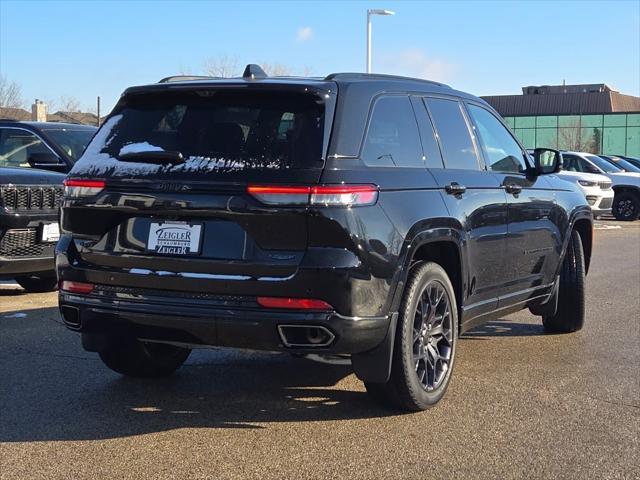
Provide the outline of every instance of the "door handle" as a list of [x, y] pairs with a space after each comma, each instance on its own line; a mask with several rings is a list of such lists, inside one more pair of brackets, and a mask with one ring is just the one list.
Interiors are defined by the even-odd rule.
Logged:
[[516, 195], [522, 192], [522, 186], [514, 184], [509, 184], [504, 187], [507, 193], [512, 193], [510, 194]]
[[455, 195], [461, 195], [466, 192], [466, 187], [457, 183], [458, 182], [453, 182], [445, 186], [445, 190], [448, 194]]

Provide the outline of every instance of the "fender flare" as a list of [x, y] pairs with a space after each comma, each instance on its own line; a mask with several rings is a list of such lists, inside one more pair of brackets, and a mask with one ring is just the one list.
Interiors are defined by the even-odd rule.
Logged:
[[[415, 225], [409, 232], [407, 237], [412, 239], [405, 242], [399, 255], [400, 263], [402, 266], [395, 281], [394, 289], [392, 298], [391, 311], [397, 311], [400, 305], [406, 282], [415, 253], [422, 247], [430, 243], [441, 242], [449, 242], [455, 245], [457, 249], [460, 262], [460, 267], [462, 284], [460, 287], [462, 292], [464, 292], [466, 283], [466, 240], [460, 225], [449, 225], [447, 226], [435, 226], [425, 229], [417, 229]], [[411, 233], [415, 228], [415, 233]]]
[[585, 272], [588, 272], [591, 255], [591, 250], [593, 243], [593, 236], [594, 232], [593, 225], [593, 215], [589, 206], [581, 206], [572, 211], [569, 217], [569, 221], [565, 233], [561, 251], [560, 254], [560, 259], [555, 274], [559, 275], [567, 251], [571, 236], [571, 232], [575, 229], [576, 223], [583, 220], [588, 220], [591, 228], [591, 238], [587, 239], [582, 239], [583, 245], [587, 244], [591, 247], [587, 255], [585, 252]]
[[460, 231], [449, 226], [447, 227], [434, 227], [418, 231], [403, 246], [399, 257], [402, 267], [397, 274], [392, 299], [392, 313], [388, 331], [382, 343], [375, 348], [367, 352], [352, 355], [351, 358], [354, 371], [357, 377], [364, 382], [381, 383], [386, 383], [390, 377], [397, 326], [399, 307], [410, 268], [415, 252], [421, 247], [430, 243], [445, 241], [455, 244], [457, 248], [461, 264], [461, 279], [465, 279], [465, 263], [462, 256], [464, 241]]

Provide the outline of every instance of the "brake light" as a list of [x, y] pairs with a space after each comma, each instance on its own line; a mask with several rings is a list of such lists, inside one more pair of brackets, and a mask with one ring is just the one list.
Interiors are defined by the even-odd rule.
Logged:
[[263, 307], [267, 308], [288, 309], [315, 310], [333, 310], [333, 307], [324, 301], [315, 299], [297, 298], [269, 297], [257, 297], [257, 303]]
[[274, 185], [272, 186], [249, 186], [247, 190], [249, 194], [264, 204], [273, 205], [308, 205], [329, 207], [334, 206], [342, 206], [347, 207], [372, 205], [376, 203], [378, 195], [378, 187], [374, 185], [330, 185], [308, 186], [284, 186]]
[[99, 180], [64, 179], [64, 195], [70, 198], [77, 198], [91, 196], [95, 195], [104, 189], [106, 182]]
[[248, 186], [247, 190], [249, 194], [253, 196], [261, 202], [270, 205], [307, 205], [309, 201], [310, 187], [306, 186]]
[[91, 293], [94, 289], [95, 285], [90, 283], [61, 280], [59, 283], [59, 289], [70, 293], [87, 294]]

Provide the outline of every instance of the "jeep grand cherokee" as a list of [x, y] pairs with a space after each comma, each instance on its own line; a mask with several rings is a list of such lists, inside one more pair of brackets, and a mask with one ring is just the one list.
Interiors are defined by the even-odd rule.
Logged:
[[355, 372], [374, 399], [410, 410], [422, 410], [441, 399], [452, 375], [458, 336], [477, 324], [526, 308], [540, 316], [547, 331], [570, 332], [580, 329], [584, 318], [584, 280], [591, 256], [592, 215], [583, 195], [570, 183], [558, 178], [559, 152], [537, 149], [532, 160], [492, 108], [480, 99], [438, 83], [391, 76], [343, 73], [321, 78], [267, 78], [258, 66], [248, 66], [242, 78], [168, 81], [128, 89], [68, 177], [61, 219], [63, 234], [57, 248], [61, 311], [68, 328], [81, 332], [84, 348], [98, 353], [108, 367], [127, 376], [150, 377], [166, 376], [181, 366], [194, 346], [219, 346], [324, 355], [348, 354]]

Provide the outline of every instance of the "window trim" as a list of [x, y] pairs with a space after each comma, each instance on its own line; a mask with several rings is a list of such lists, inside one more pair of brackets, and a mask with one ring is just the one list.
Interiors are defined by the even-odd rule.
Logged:
[[[423, 100], [423, 94], [408, 94], [412, 105], [418, 126], [418, 130], [422, 147], [424, 168], [429, 169], [444, 169], [445, 167], [444, 160], [440, 143], [439, 143], [433, 120], [425, 102]], [[428, 158], [427, 158], [425, 150], [425, 142], [422, 133], [423, 128], [427, 130], [426, 134], [430, 130], [434, 139], [439, 155], [440, 167], [431, 167], [427, 165]], [[424, 114], [425, 120], [421, 120], [416, 109], [421, 107]]]
[[[0, 136], [2, 131], [6, 129], [11, 130], [17, 130], [26, 132], [33, 135], [38, 138], [47, 149], [58, 158], [59, 163], [63, 164], [68, 166], [68, 162], [55, 152], [45, 139], [42, 136], [35, 132], [26, 128], [13, 126], [0, 126]], [[19, 168], [35, 168], [30, 166], [28, 167], [16, 167]]]
[[[468, 110], [468, 105], [473, 105], [486, 111], [490, 114], [503, 126], [519, 148], [520, 148], [526, 169], [525, 172], [504, 172], [496, 170], [496, 171], [490, 169], [488, 163], [487, 158], [485, 158], [483, 149], [480, 147], [481, 154], [483, 158], [486, 170], [498, 174], [518, 175], [526, 177], [528, 172], [533, 168], [529, 163], [529, 156], [527, 151], [502, 118], [490, 109], [478, 102], [472, 101], [465, 101], [465, 110]], [[477, 136], [481, 142], [482, 140], [481, 135], [477, 126], [470, 112], [468, 112], [469, 119], [472, 123], [474, 130], [477, 130]]]
[[[383, 92], [374, 96], [370, 104], [364, 134], [361, 139], [359, 150], [356, 158], [367, 168], [394, 169], [406, 168], [409, 169], [426, 169], [426, 160], [420, 132], [420, 128], [411, 97], [410, 92]], [[403, 97], [408, 100], [416, 127], [418, 142], [419, 142], [422, 165], [411, 166], [405, 165], [368, 165], [362, 157], [375, 107], [380, 100], [386, 98], [391, 98], [394, 97]], [[341, 157], [345, 159], [350, 157]]]
[[[478, 171], [488, 171], [484, 157], [480, 150], [475, 133], [472, 130], [472, 126], [466, 107], [464, 100], [460, 97], [455, 97], [444, 95], [429, 94], [425, 95], [421, 95], [423, 103], [432, 123], [438, 145], [440, 149], [444, 169], [453, 170]], [[466, 126], [474, 148], [476, 158], [477, 170], [467, 169], [469, 168], [457, 169], [448, 167], [446, 161], [439, 131], [433, 115], [426, 100], [430, 98], [453, 101], [457, 103]]]

